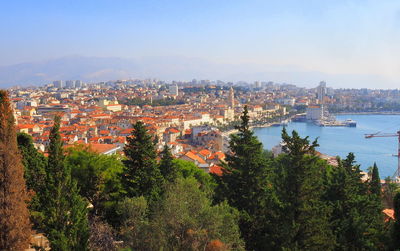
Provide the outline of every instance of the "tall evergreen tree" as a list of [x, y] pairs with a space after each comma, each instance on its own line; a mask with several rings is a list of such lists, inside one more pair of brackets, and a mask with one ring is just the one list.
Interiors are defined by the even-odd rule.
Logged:
[[26, 202], [28, 199], [24, 177], [24, 168], [21, 161], [21, 157], [17, 145], [15, 123], [8, 95], [6, 91], [0, 90], [0, 250], [23, 250], [28, 248], [31, 231], [29, 219], [29, 214]]
[[251, 250], [264, 250], [269, 248], [273, 248], [272, 232], [269, 228], [272, 217], [273, 208], [277, 204], [269, 177], [268, 163], [263, 152], [262, 145], [250, 129], [248, 111], [247, 106], [245, 106], [241, 119], [241, 124], [237, 126], [238, 134], [231, 135], [229, 146], [230, 150], [227, 154], [226, 159], [226, 163], [222, 163], [223, 167], [223, 174], [219, 176], [214, 175], [218, 185], [216, 192], [217, 201], [227, 200], [230, 205], [238, 209], [241, 213], [240, 226], [241, 233], [246, 243], [246, 249]]
[[139, 121], [134, 124], [131, 136], [126, 137], [128, 142], [124, 149], [124, 152], [127, 158], [124, 162], [125, 167], [123, 177], [123, 183], [126, 194], [129, 197], [144, 196], [151, 202], [157, 200], [162, 190], [163, 183], [164, 181], [156, 160], [156, 153], [153, 141], [151, 135], [150, 136], [143, 122]]
[[387, 235], [384, 231], [384, 220], [382, 212], [383, 208], [382, 198], [381, 182], [377, 165], [374, 162], [371, 179], [369, 182], [369, 191], [368, 195], [369, 201], [368, 206], [363, 210], [366, 212], [367, 220], [366, 220], [369, 224], [368, 233], [370, 234], [366, 236], [368, 236], [375, 247], [382, 249], [384, 248]]
[[59, 132], [60, 124], [60, 117], [57, 116], [53, 127], [50, 133], [50, 142], [48, 150], [48, 163], [46, 169], [46, 190], [40, 196], [40, 201], [45, 205], [44, 212], [43, 228], [49, 239], [52, 250], [87, 250], [88, 234], [87, 203], [79, 194], [76, 183], [71, 176], [71, 169], [65, 165], [64, 158], [63, 143]]
[[[358, 249], [365, 250], [378, 249], [382, 248], [381, 244], [382, 234], [382, 226], [383, 221], [381, 213], [381, 201], [380, 197], [368, 191], [368, 184], [362, 181], [362, 176], [360, 166], [355, 163], [355, 157], [353, 153], [349, 153], [346, 159], [342, 160], [338, 160], [339, 165], [332, 169], [330, 183], [328, 186], [326, 199], [332, 204], [331, 225], [336, 238], [336, 249], [341, 250], [345, 249], [350, 250], [354, 250]], [[371, 175], [376, 177], [377, 173]]]
[[318, 145], [316, 140], [311, 143], [307, 137], [301, 138], [296, 131], [292, 131], [292, 136], [288, 135], [284, 128], [282, 132], [282, 137], [284, 145], [283, 149], [285, 153], [279, 156], [274, 162], [277, 175], [274, 185], [277, 190], [277, 194], [280, 200], [283, 204], [283, 208], [279, 211], [281, 227], [276, 229], [279, 234], [279, 244], [282, 248], [292, 250], [315, 250], [332, 249], [333, 245], [333, 236], [329, 227], [329, 208], [323, 200], [324, 182], [324, 178], [327, 166], [326, 162], [315, 155], [315, 149]]
[[371, 194], [373, 194], [379, 197], [379, 199], [382, 193], [381, 190], [381, 184], [380, 180], [379, 171], [377, 166], [375, 162], [372, 169], [372, 172], [371, 179], [369, 183], [370, 189]]
[[22, 162], [25, 168], [25, 174], [24, 174], [28, 191], [31, 195], [31, 199], [29, 204], [29, 208], [31, 215], [31, 220], [34, 226], [35, 227], [39, 227], [41, 219], [43, 218], [43, 215], [41, 214], [42, 210], [45, 205], [42, 205], [39, 200], [38, 194], [45, 190], [46, 165], [47, 161], [44, 155], [42, 154], [34, 147], [32, 137], [25, 133], [18, 133], [17, 136], [18, 147], [22, 155]]
[[169, 182], [174, 182], [178, 176], [178, 166], [174, 163], [173, 159], [174, 160], [173, 156], [170, 151], [169, 146], [165, 145], [162, 152], [161, 153], [161, 159], [159, 168], [160, 168], [161, 173], [166, 181]]

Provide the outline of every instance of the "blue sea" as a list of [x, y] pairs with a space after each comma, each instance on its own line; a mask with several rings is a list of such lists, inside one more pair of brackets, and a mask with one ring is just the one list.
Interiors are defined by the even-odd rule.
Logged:
[[[392, 176], [395, 172], [397, 168], [397, 157], [393, 156], [397, 154], [398, 144], [398, 137], [378, 137], [366, 139], [363, 134], [370, 134], [378, 132], [395, 134], [400, 128], [400, 115], [340, 115], [336, 116], [338, 120], [352, 119], [357, 122], [357, 127], [320, 127], [310, 123], [291, 122], [286, 128], [289, 133], [295, 129], [302, 137], [309, 136], [311, 141], [318, 137], [318, 142], [320, 146], [316, 149], [322, 153], [333, 156], [338, 156], [345, 158], [349, 152], [354, 152], [357, 163], [361, 165], [361, 169], [365, 170], [375, 162], [377, 163], [380, 173], [382, 179], [388, 176]], [[270, 149], [281, 141], [281, 133], [282, 127], [269, 127], [265, 128], [254, 128], [255, 134], [263, 144], [265, 149]]]

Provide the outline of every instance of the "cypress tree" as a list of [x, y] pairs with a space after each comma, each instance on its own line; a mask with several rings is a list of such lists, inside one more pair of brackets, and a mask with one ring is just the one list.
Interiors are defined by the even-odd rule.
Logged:
[[381, 191], [381, 184], [380, 180], [379, 171], [377, 166], [375, 162], [372, 169], [372, 171], [371, 180], [369, 184], [370, 186], [370, 190], [371, 194], [373, 194], [379, 197], [380, 197], [382, 192]]
[[269, 248], [273, 248], [272, 232], [270, 228], [274, 207], [277, 203], [269, 177], [268, 163], [263, 152], [262, 145], [250, 129], [248, 111], [247, 106], [245, 106], [241, 119], [241, 123], [237, 128], [239, 133], [231, 136], [229, 144], [230, 151], [226, 156], [226, 163], [222, 163], [223, 169], [223, 174], [219, 176], [214, 175], [218, 185], [216, 191], [216, 200], [219, 201], [227, 200], [230, 205], [236, 208], [240, 211], [240, 220], [239, 224], [242, 236], [246, 244], [246, 249], [251, 250], [265, 250]]
[[156, 160], [157, 155], [155, 149], [154, 143], [145, 126], [142, 121], [139, 121], [133, 125], [132, 135], [127, 137], [127, 144], [124, 149], [124, 152], [127, 158], [124, 162], [125, 167], [123, 177], [123, 185], [127, 196], [130, 197], [143, 196], [151, 202], [157, 200], [161, 192], [164, 181]]
[[165, 145], [162, 152], [161, 153], [160, 169], [161, 173], [166, 181], [169, 182], [174, 182], [176, 179], [178, 175], [178, 169], [177, 165], [173, 162], [174, 158], [170, 151], [169, 146]]
[[385, 246], [385, 242], [384, 238], [388, 236], [384, 233], [384, 220], [382, 212], [383, 208], [382, 199], [382, 194], [380, 178], [378, 168], [374, 162], [371, 179], [369, 183], [368, 206], [364, 210], [366, 213], [367, 221], [369, 224], [368, 233], [369, 231], [369, 237], [374, 246], [380, 248], [378, 249], [383, 249]]
[[17, 146], [16, 133], [13, 114], [7, 92], [0, 89], [0, 250], [23, 250], [28, 248], [31, 231], [29, 219], [29, 214], [26, 202], [28, 198], [25, 185], [24, 174], [24, 168], [21, 161], [21, 157]]
[[55, 123], [50, 133], [50, 142], [48, 150], [49, 155], [46, 173], [46, 190], [40, 196], [40, 200], [44, 207], [43, 229], [48, 237], [52, 250], [87, 250], [88, 234], [87, 204], [79, 194], [76, 183], [71, 176], [71, 170], [65, 165], [64, 160], [63, 142], [59, 133], [60, 121], [60, 117], [55, 117]]

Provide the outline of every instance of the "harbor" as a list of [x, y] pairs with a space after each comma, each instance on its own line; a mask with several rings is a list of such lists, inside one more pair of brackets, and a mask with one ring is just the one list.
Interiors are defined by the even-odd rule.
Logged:
[[[353, 152], [356, 158], [356, 162], [361, 165], [361, 170], [366, 170], [376, 162], [378, 166], [382, 178], [393, 175], [397, 169], [397, 155], [397, 138], [377, 138], [372, 141], [365, 139], [365, 134], [375, 133], [383, 128], [390, 128], [390, 131], [395, 131], [400, 123], [400, 115], [369, 115], [348, 114], [344, 115], [336, 115], [337, 121], [344, 121], [351, 119], [357, 122], [357, 127], [341, 126], [320, 126], [311, 121], [295, 122], [290, 122], [286, 127], [288, 134], [295, 130], [303, 137], [309, 136], [309, 140], [313, 140], [318, 137], [318, 142], [320, 146], [316, 150], [331, 156], [339, 156], [344, 159], [349, 152]], [[262, 128], [253, 128], [255, 134], [263, 144], [265, 149], [270, 150], [281, 142], [282, 126], [271, 126]]]
[[[312, 106], [308, 108], [307, 109], [307, 113], [297, 114], [291, 118], [292, 123], [293, 122], [310, 122], [318, 126], [325, 127], [356, 127], [357, 125], [357, 121], [348, 118], [344, 120], [337, 120], [336, 116], [331, 115], [326, 111], [319, 111], [320, 107], [318, 106]], [[284, 124], [280, 124], [278, 122], [276, 126], [282, 125]]]

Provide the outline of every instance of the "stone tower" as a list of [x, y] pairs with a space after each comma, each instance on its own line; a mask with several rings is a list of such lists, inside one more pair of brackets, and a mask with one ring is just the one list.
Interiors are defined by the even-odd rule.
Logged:
[[234, 92], [233, 87], [231, 87], [229, 92], [228, 103], [228, 104], [230, 108], [234, 108]]

